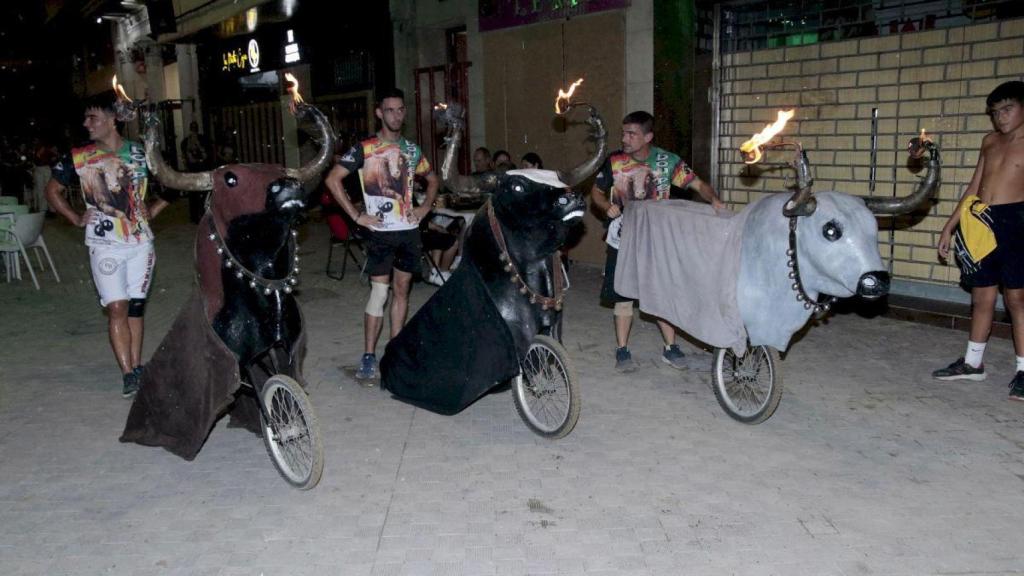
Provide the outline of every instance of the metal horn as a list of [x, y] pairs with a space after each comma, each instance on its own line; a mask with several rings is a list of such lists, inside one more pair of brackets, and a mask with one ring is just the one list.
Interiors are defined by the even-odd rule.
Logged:
[[813, 179], [810, 174], [809, 162], [805, 151], [797, 145], [795, 158], [792, 164], [797, 174], [797, 190], [784, 205], [783, 212], [785, 217], [804, 216], [810, 216], [816, 209], [816, 200], [813, 196], [812, 189]]
[[926, 175], [922, 178], [913, 192], [907, 196], [899, 198], [866, 197], [862, 199], [870, 211], [879, 215], [898, 215], [910, 213], [922, 206], [928, 199], [932, 198], [941, 181], [941, 160], [939, 150], [932, 141], [916, 137], [909, 142], [908, 149], [912, 157], [920, 158], [926, 150], [929, 155]]
[[435, 113], [441, 122], [447, 126], [447, 132], [444, 139], [445, 145], [445, 153], [440, 169], [442, 182], [445, 188], [456, 196], [467, 197], [480, 196], [484, 193], [491, 192], [497, 187], [498, 173], [492, 172], [476, 175], [459, 175], [456, 163], [456, 159], [463, 140], [464, 118], [464, 109], [457, 102], [452, 102], [439, 109], [435, 109]]
[[584, 106], [589, 110], [589, 115], [586, 121], [590, 128], [589, 139], [595, 140], [597, 144], [595, 151], [588, 159], [567, 173], [558, 170], [559, 179], [569, 187], [575, 186], [597, 171], [604, 160], [607, 153], [607, 131], [603, 119], [594, 107], [589, 104], [582, 103], [573, 103], [566, 107], [564, 114], [573, 107]]
[[300, 118], [311, 113], [322, 135], [322, 142], [320, 151], [314, 159], [297, 169], [290, 168], [286, 169], [287, 176], [295, 178], [304, 183], [308, 182], [320, 174], [328, 165], [332, 158], [335, 146], [335, 135], [325, 116], [315, 107], [301, 102], [296, 109], [296, 116]]
[[176, 170], [166, 163], [160, 151], [160, 140], [159, 133], [160, 123], [155, 112], [151, 111], [147, 115], [147, 127], [144, 140], [145, 144], [147, 164], [150, 171], [162, 185], [169, 188], [184, 191], [207, 191], [213, 188], [212, 174], [208, 171], [183, 173]]

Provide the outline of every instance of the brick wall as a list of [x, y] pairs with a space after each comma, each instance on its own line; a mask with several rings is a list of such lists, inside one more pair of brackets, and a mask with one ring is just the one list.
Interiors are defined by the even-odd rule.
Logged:
[[[803, 46], [729, 54], [723, 59], [720, 164], [722, 195], [741, 205], [768, 193], [784, 191], [784, 177], [792, 179], [792, 170], [772, 170], [769, 166], [745, 167], [736, 150], [740, 144], [775, 119], [777, 110], [796, 107], [796, 115], [782, 134], [803, 143], [815, 172], [815, 190], [833, 190], [867, 196], [869, 192], [871, 109], [878, 107], [878, 146], [875, 196], [907, 195], [919, 179], [907, 166], [906, 142], [924, 128], [935, 137], [943, 156], [943, 179], [936, 205], [926, 217], [909, 228], [879, 231], [879, 249], [886, 262], [892, 259], [894, 278], [954, 287], [960, 278], [956, 266], [937, 263], [935, 248], [940, 231], [974, 172], [982, 137], [993, 128], [985, 112], [985, 97], [999, 83], [1024, 77], [1024, 18], [980, 25]], [[787, 153], [771, 152], [767, 160], [787, 160]]]

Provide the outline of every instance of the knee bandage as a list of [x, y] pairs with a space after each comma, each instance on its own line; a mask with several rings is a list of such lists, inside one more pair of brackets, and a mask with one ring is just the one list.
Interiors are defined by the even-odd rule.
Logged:
[[133, 298], [129, 300], [128, 309], [128, 317], [143, 317], [146, 303], [146, 299], [139, 299]]
[[371, 282], [371, 291], [365, 312], [371, 316], [380, 317], [384, 317], [384, 307], [387, 301], [388, 295], [389, 285], [384, 283]]
[[618, 302], [614, 304], [613, 315], [621, 317], [632, 317], [634, 313], [633, 310], [633, 301], [627, 301], [625, 302]]

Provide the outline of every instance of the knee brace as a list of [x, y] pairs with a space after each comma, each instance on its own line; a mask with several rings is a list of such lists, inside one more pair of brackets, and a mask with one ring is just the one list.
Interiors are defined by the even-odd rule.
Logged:
[[613, 315], [619, 317], [632, 317], [634, 313], [633, 308], [633, 301], [626, 301], [624, 302], [616, 302], [614, 305]]
[[377, 317], [384, 317], [384, 307], [387, 301], [388, 295], [389, 285], [385, 283], [371, 282], [371, 293], [365, 311], [369, 315]]
[[146, 303], [146, 299], [142, 298], [141, 299], [133, 298], [129, 300], [128, 311], [128, 317], [143, 317]]

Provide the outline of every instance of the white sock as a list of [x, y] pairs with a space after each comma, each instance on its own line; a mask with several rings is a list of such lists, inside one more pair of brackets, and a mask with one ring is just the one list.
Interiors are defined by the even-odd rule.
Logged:
[[983, 355], [986, 347], [986, 342], [977, 343], [978, 342], [969, 341], [965, 355], [965, 363], [975, 368], [981, 367]]
[[1019, 372], [1024, 371], [1024, 356], [1016, 356], [1016, 371]]

